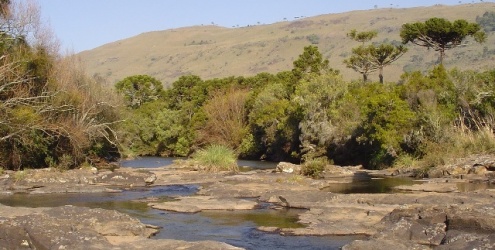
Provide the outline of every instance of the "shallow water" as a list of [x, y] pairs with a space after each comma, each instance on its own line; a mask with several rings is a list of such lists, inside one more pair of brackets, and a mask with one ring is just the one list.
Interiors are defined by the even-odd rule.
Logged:
[[[161, 157], [139, 157], [132, 160], [124, 160], [119, 162], [122, 167], [143, 168], [155, 168], [167, 166], [173, 163], [173, 161], [178, 159], [182, 159], [184, 158]], [[261, 161], [239, 160], [237, 162], [238, 166], [245, 170], [256, 169], [275, 169], [277, 162]]]
[[174, 239], [191, 241], [206, 240], [214, 240], [249, 249], [338, 249], [342, 246], [356, 239], [362, 239], [362, 237], [346, 236], [325, 237], [307, 236], [283, 236], [276, 233], [269, 233], [256, 230], [258, 226], [295, 228], [304, 226], [297, 222], [297, 215], [303, 210], [295, 209], [285, 209], [279, 210], [269, 209], [269, 204], [261, 204], [259, 209], [242, 211], [208, 211], [192, 214], [163, 211], [150, 208], [146, 203], [137, 200], [149, 198], [154, 198], [162, 200], [173, 199], [178, 196], [191, 195], [198, 191], [198, 186], [192, 185], [174, 185], [140, 189], [115, 193], [93, 194], [38, 194], [34, 195], [22, 194], [7, 196], [0, 196], [0, 203], [11, 206], [36, 207], [53, 207], [66, 205], [85, 206], [85, 207], [111, 209], [126, 213], [139, 219], [144, 223], [163, 227], [154, 238], [159, 239]]
[[411, 185], [416, 184], [413, 179], [409, 178], [372, 178], [371, 176], [363, 175], [361, 177], [356, 179], [349, 183], [339, 183], [331, 184], [321, 189], [322, 190], [335, 193], [342, 193], [346, 194], [355, 193], [386, 193], [397, 192], [394, 188], [395, 186], [404, 185]]
[[[297, 222], [298, 215], [303, 210], [293, 209], [284, 209], [278, 210], [270, 209], [270, 204], [260, 204], [260, 209], [244, 211], [206, 211], [192, 214], [163, 211], [150, 208], [146, 203], [138, 200], [150, 198], [161, 200], [171, 200], [178, 196], [195, 195], [199, 187], [195, 185], [172, 185], [123, 191], [119, 193], [87, 194], [45, 194], [29, 195], [23, 194], [7, 196], [0, 196], [0, 203], [11, 206], [38, 207], [53, 207], [65, 205], [86, 206], [84, 207], [111, 209], [126, 213], [139, 219], [144, 223], [163, 227], [155, 237], [159, 239], [174, 239], [191, 241], [210, 240], [225, 242], [232, 245], [249, 249], [338, 249], [342, 246], [356, 239], [363, 239], [363, 237], [351, 236], [318, 237], [314, 236], [284, 236], [277, 233], [270, 233], [259, 231], [257, 227], [274, 227], [295, 228], [304, 226]], [[341, 193], [383, 193], [394, 192], [393, 187], [399, 185], [411, 185], [417, 183], [407, 178], [373, 178], [364, 174], [356, 176], [352, 183], [345, 183], [333, 184], [323, 189], [330, 192]], [[121, 166], [137, 168], [151, 168], [169, 165], [177, 158], [144, 157], [134, 160], [121, 162]], [[239, 161], [238, 166], [246, 166], [250, 169], [274, 169], [277, 163], [269, 162], [245, 161]], [[486, 188], [494, 188], [493, 184], [479, 183], [458, 183], [459, 191], [468, 191]]]
[[480, 182], [461, 182], [463, 183], [458, 183], [456, 184], [457, 188], [460, 192], [469, 192], [479, 190], [491, 189], [495, 189], [495, 185], [494, 183]]

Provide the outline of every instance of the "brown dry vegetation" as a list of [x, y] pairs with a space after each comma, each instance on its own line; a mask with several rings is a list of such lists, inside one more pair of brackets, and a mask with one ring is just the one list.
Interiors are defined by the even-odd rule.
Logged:
[[[446, 18], [450, 20], [463, 19], [474, 23], [477, 16], [481, 16], [487, 11], [495, 11], [495, 3], [478, 3], [453, 6], [437, 6], [402, 9], [388, 8], [363, 11], [355, 11], [337, 14], [330, 14], [267, 25], [260, 25], [236, 28], [227, 28], [215, 26], [198, 26], [144, 33], [137, 36], [107, 44], [97, 48], [79, 53], [87, 69], [88, 74], [102, 77], [112, 84], [130, 75], [145, 74], [155, 77], [168, 86], [182, 75], [193, 74], [205, 79], [230, 76], [250, 76], [262, 72], [274, 73], [292, 69], [292, 63], [306, 46], [315, 43], [323, 55], [329, 59], [331, 68], [339, 69], [347, 80], [360, 79], [359, 74], [345, 67], [343, 60], [349, 56], [352, 48], [360, 45], [347, 38], [346, 34], [353, 29], [360, 31], [369, 30], [378, 30], [378, 37], [372, 40], [378, 42], [385, 40], [400, 42], [399, 31], [403, 23], [424, 21], [432, 17]], [[444, 65], [448, 68], [458, 67], [464, 69], [486, 70], [495, 67], [495, 36], [490, 34], [486, 43], [480, 45], [471, 41], [464, 46], [448, 52]], [[384, 73], [386, 81], [397, 81], [404, 71], [419, 70], [428, 70], [436, 61], [439, 55], [420, 46], [409, 45], [409, 52], [392, 65], [386, 68]], [[373, 81], [378, 80], [377, 72], [369, 77]]]

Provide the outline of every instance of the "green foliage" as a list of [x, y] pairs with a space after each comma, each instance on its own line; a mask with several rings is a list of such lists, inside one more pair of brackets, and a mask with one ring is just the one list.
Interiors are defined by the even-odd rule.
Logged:
[[317, 46], [310, 45], [304, 48], [304, 52], [300, 55], [298, 59], [293, 62], [294, 67], [292, 71], [296, 79], [301, 79], [305, 73], [315, 74], [319, 74], [323, 73], [327, 71], [335, 71], [329, 68], [329, 63], [328, 59], [323, 59], [322, 55], [319, 51]]
[[403, 24], [400, 33], [403, 43], [406, 44], [410, 42], [417, 45], [440, 52], [439, 60], [441, 65], [444, 57], [445, 50], [451, 49], [460, 46], [465, 39], [470, 36], [480, 43], [486, 41], [486, 34], [480, 30], [481, 28], [477, 23], [470, 23], [465, 20], [461, 19], [451, 22], [443, 18], [439, 18], [433, 17], [424, 22], [409, 23]]
[[[36, 9], [23, 9], [27, 6], [16, 6], [16, 10], [7, 15], [10, 1], [3, 1], [1, 8], [0, 28], [0, 52], [1, 56], [0, 66], [0, 165], [8, 169], [19, 170], [29, 167], [37, 168], [62, 164], [64, 168], [72, 168], [92, 157], [90, 150], [97, 142], [105, 142], [111, 152], [106, 152], [105, 157], [117, 152], [115, 124], [119, 118], [114, 108], [113, 94], [82, 72], [74, 57], [61, 57], [52, 45], [51, 37], [35, 35], [41, 30], [37, 21]], [[29, 13], [29, 19], [16, 15]], [[41, 41], [37, 39], [43, 37]]]
[[321, 178], [326, 166], [327, 164], [328, 166], [328, 159], [324, 157], [320, 157], [318, 158], [310, 159], [304, 162], [301, 167], [301, 174], [308, 176], [312, 178]]
[[363, 45], [352, 49], [352, 53], [350, 57], [344, 60], [344, 64], [346, 64], [346, 67], [350, 68], [363, 75], [363, 82], [367, 82], [369, 74], [379, 69], [372, 63], [372, 59], [371, 57], [369, 48]]
[[[122, 145], [137, 155], [187, 156], [194, 151], [194, 160], [205, 155], [205, 163], [200, 164], [205, 170], [214, 171], [226, 168], [216, 156], [237, 154], [243, 158], [283, 161], [305, 162], [304, 174], [317, 178], [321, 175], [327, 158], [338, 164], [362, 164], [368, 168], [378, 169], [393, 166], [418, 168], [418, 174], [427, 174], [430, 168], [446, 162], [451, 158], [468, 153], [495, 152], [495, 141], [491, 128], [495, 127], [495, 104], [494, 71], [482, 72], [447, 70], [441, 64], [427, 73], [415, 72], [404, 73], [399, 84], [379, 83], [345, 82], [338, 73], [330, 69], [326, 61], [315, 46], [308, 46], [294, 63], [294, 69], [273, 74], [263, 73], [250, 77], [230, 77], [219, 79], [203, 80], [197, 76], [182, 76], [156, 100], [148, 102], [134, 109], [125, 109], [126, 121], [120, 124], [122, 131]], [[383, 68], [399, 58], [407, 50], [402, 46], [383, 43], [357, 47], [354, 56], [374, 69]], [[40, 119], [34, 109], [19, 106], [7, 113], [13, 120], [34, 123]], [[53, 141], [41, 137], [36, 140], [39, 157], [49, 155]], [[33, 152], [17, 143], [14, 152]], [[215, 146], [226, 148], [230, 153], [216, 153]], [[94, 152], [99, 152], [101, 141], [95, 140]], [[207, 152], [210, 148], [195, 150], [205, 145], [211, 145], [212, 157]], [[66, 97], [73, 102], [79, 102], [78, 98]], [[58, 162], [63, 153], [58, 155], [53, 162]], [[236, 170], [233, 163], [230, 170]]]
[[172, 87], [166, 91], [164, 95], [165, 99], [169, 101], [169, 108], [177, 110], [181, 109], [184, 110], [189, 109], [202, 104], [206, 98], [206, 93], [199, 87], [204, 83], [200, 77], [193, 75], [188, 75], [186, 76], [181, 76], [177, 81], [173, 82]]
[[61, 171], [65, 171], [70, 169], [70, 168], [74, 167], [74, 161], [72, 157], [72, 156], [65, 154], [61, 156], [57, 165], [56, 166], [57, 169]]
[[378, 67], [379, 73], [380, 83], [383, 83], [383, 68], [389, 65], [400, 58], [403, 54], [407, 52], [407, 48], [401, 45], [396, 46], [391, 44], [381, 44], [378, 46], [373, 46], [373, 45], [369, 47], [369, 51], [371, 62]]
[[403, 150], [401, 146], [404, 138], [412, 128], [414, 123], [414, 113], [410, 109], [407, 102], [401, 99], [397, 92], [387, 86], [375, 84], [371, 84], [359, 89], [354, 94], [355, 97], [362, 101], [360, 106], [363, 119], [361, 124], [356, 131], [357, 141], [361, 144], [365, 146], [370, 158], [370, 167], [375, 168], [382, 168], [390, 165], [393, 161]]
[[144, 104], [138, 108], [130, 111], [127, 116], [130, 118], [121, 124], [122, 129], [126, 131], [122, 144], [127, 147], [133, 152], [142, 155], [187, 156], [190, 151], [191, 140], [188, 136], [187, 130], [185, 126], [186, 123], [184, 115], [179, 111], [166, 108], [166, 103], [159, 101], [155, 101]]
[[292, 102], [296, 104], [301, 113], [302, 118], [299, 124], [300, 132], [299, 139], [301, 142], [301, 155], [302, 159], [311, 158], [322, 156], [326, 154], [326, 149], [333, 141], [338, 140], [342, 137], [337, 128], [338, 124], [331, 112], [337, 108], [340, 101], [348, 90], [348, 84], [343, 80], [341, 76], [332, 74], [325, 74], [327, 75], [314, 76], [300, 82], [296, 89]]
[[133, 76], [127, 77], [126, 78], [116, 83], [115, 86], [119, 94], [123, 95], [126, 105], [131, 108], [137, 108], [145, 103], [156, 100], [162, 95], [163, 89], [162, 83], [156, 79], [150, 76], [146, 75], [137, 75]]
[[210, 172], [227, 171], [238, 172], [237, 159], [236, 155], [233, 150], [225, 146], [221, 145], [217, 145], [213, 144], [199, 150], [193, 154], [192, 159], [198, 164], [206, 171]]
[[247, 158], [251, 156], [256, 155], [257, 152], [261, 151], [255, 141], [253, 134], [249, 133], [245, 135], [245, 136], [242, 140], [240, 145], [238, 149], [239, 155], [241, 157]]
[[401, 95], [406, 99], [410, 106], [416, 113], [416, 122], [414, 132], [409, 135], [408, 139], [409, 147], [414, 149], [414, 153], [418, 155], [424, 154], [424, 146], [427, 141], [439, 142], [446, 137], [445, 128], [452, 124], [457, 115], [458, 109], [458, 100], [454, 85], [443, 66], [439, 65], [432, 70], [428, 75], [423, 75], [418, 72], [403, 74], [404, 84], [400, 87]]
[[28, 170], [21, 170], [16, 172], [15, 171], [14, 177], [14, 181], [17, 182], [22, 181], [26, 179], [28, 174]]
[[349, 37], [354, 40], [358, 42], [364, 43], [369, 41], [376, 37], [378, 33], [377, 31], [371, 31], [359, 32], [355, 29], [353, 29], [346, 35]]
[[368, 41], [377, 35], [377, 31], [356, 33], [356, 30], [353, 30], [347, 35], [355, 40], [363, 42], [363, 45], [352, 49], [352, 53], [350, 57], [343, 62], [348, 67], [362, 74], [364, 83], [366, 82], [369, 73], [379, 70], [380, 83], [383, 83], [383, 68], [389, 65], [401, 57], [405, 53], [407, 52], [407, 48], [401, 45], [396, 45], [385, 43], [378, 45], [373, 44], [366, 46], [364, 45], [364, 41]]
[[249, 123], [256, 142], [265, 153], [265, 157], [269, 157], [269, 159], [288, 159], [293, 153], [298, 154], [298, 148], [299, 144], [298, 137], [298, 126], [299, 120], [296, 107], [290, 103], [290, 92], [281, 84], [273, 84], [265, 87], [256, 97], [249, 115]]

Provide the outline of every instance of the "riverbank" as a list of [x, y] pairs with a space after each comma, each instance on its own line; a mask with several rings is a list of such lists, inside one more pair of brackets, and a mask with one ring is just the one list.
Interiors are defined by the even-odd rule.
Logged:
[[[460, 173], [462, 177], [445, 172], [441, 178], [420, 180], [413, 185], [398, 186], [393, 193], [340, 194], [331, 192], [324, 188], [332, 185], [350, 183], [365, 176], [376, 178], [405, 175], [406, 171], [389, 170], [385, 171], [368, 171], [355, 167], [327, 166], [323, 179], [316, 180], [297, 175], [292, 171], [255, 170], [237, 173], [206, 173], [178, 165], [149, 169], [118, 168], [113, 171], [92, 169], [71, 170], [63, 173], [53, 170], [31, 170], [24, 173], [5, 172], [0, 178], [0, 193], [7, 195], [19, 193], [39, 194], [54, 193], [74, 193], [119, 192], [123, 190], [153, 186], [196, 184], [201, 187], [195, 196], [179, 197], [172, 201], [162, 201], [155, 199], [139, 200], [156, 209], [189, 213], [211, 210], [249, 210], [266, 203], [273, 209], [302, 208], [298, 221], [306, 227], [284, 228], [259, 226], [257, 230], [285, 235], [356, 235], [367, 236], [368, 240], [359, 240], [347, 245], [344, 249], [368, 249], [372, 246], [382, 247], [392, 244], [394, 249], [429, 248], [433, 246], [440, 248], [486, 248], [495, 247], [495, 198], [495, 191], [489, 183], [494, 183], [492, 165], [482, 167], [487, 171], [472, 171], [465, 165], [466, 172]], [[235, 249], [235, 247], [219, 242], [192, 242], [148, 239], [159, 229], [150, 225], [146, 225], [131, 217], [114, 211], [67, 206], [52, 208], [16, 208], [0, 206], [1, 225], [0, 230], [8, 235], [22, 235], [7, 242], [0, 242], [1, 245], [41, 249], [77, 249], [83, 246], [88, 249], [137, 249], [144, 247], [155, 249], [166, 246], [170, 248]], [[465, 188], [472, 182], [488, 184], [483, 188], [471, 190]], [[481, 168], [481, 163], [475, 162], [470, 168]]]

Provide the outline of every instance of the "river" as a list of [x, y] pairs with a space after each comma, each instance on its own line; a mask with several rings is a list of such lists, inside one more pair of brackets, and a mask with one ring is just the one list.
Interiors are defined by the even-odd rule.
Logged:
[[[195, 185], [173, 185], [129, 190], [118, 193], [90, 194], [75, 194], [15, 195], [0, 198], [0, 203], [11, 206], [40, 207], [52, 207], [66, 205], [84, 206], [94, 208], [114, 209], [131, 215], [139, 219], [144, 223], [158, 226], [162, 228], [155, 238], [160, 239], [175, 239], [191, 241], [210, 240], [225, 242], [232, 245], [249, 249], [339, 249], [344, 245], [356, 239], [361, 239], [364, 237], [348, 236], [285, 236], [275, 233], [269, 233], [256, 230], [258, 226], [279, 227], [303, 227], [297, 222], [298, 214], [303, 210], [293, 209], [270, 210], [270, 204], [260, 204], [258, 209], [246, 211], [209, 211], [191, 214], [163, 211], [150, 208], [147, 204], [138, 200], [152, 197], [161, 200], [173, 199], [178, 196], [194, 195], [199, 187]], [[388, 192], [391, 185], [403, 184], [403, 182], [383, 181], [366, 178], [354, 184], [330, 186], [328, 191], [345, 193], [362, 192]], [[121, 166], [137, 168], [149, 168], [166, 166], [173, 162], [173, 158], [145, 157], [121, 162]], [[276, 164], [271, 162], [239, 161], [239, 166], [267, 169], [275, 168]]]

